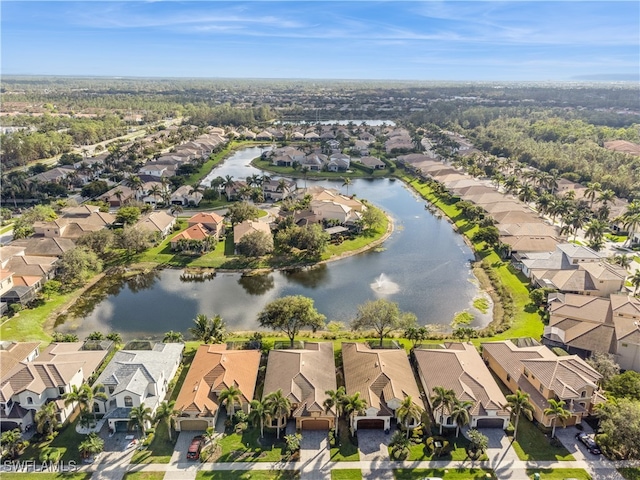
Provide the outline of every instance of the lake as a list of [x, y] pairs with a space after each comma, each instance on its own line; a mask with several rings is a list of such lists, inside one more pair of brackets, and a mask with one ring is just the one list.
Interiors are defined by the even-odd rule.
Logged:
[[[481, 294], [469, 267], [474, 254], [445, 219], [439, 219], [426, 210], [424, 202], [401, 182], [388, 179], [355, 179], [348, 191], [368, 200], [385, 210], [394, 220], [395, 230], [380, 248], [320, 266], [295, 272], [274, 272], [264, 275], [244, 277], [238, 273], [217, 273], [215, 277], [199, 282], [183, 281], [181, 270], [167, 269], [111, 285], [109, 292], [97, 305], [87, 308], [79, 318], [69, 320], [57, 330], [76, 332], [82, 338], [94, 330], [120, 332], [125, 339], [160, 336], [169, 329], [186, 333], [197, 313], [220, 314], [230, 330], [253, 330], [258, 328], [257, 315], [266, 303], [282, 296], [299, 294], [313, 298], [317, 309], [326, 316], [328, 321], [335, 320], [347, 323], [356, 315], [357, 306], [367, 301], [382, 297], [399, 303], [401, 309], [415, 313], [420, 324], [449, 324], [456, 312], [467, 309], [476, 316], [473, 326], [484, 326], [492, 319], [490, 314], [483, 314], [472, 307], [473, 299]], [[241, 179], [261, 171], [248, 164], [262, 152], [262, 148], [249, 148], [238, 152], [212, 171], [208, 178], [230, 175]], [[340, 182], [307, 180], [309, 186], [318, 184], [346, 191]]]

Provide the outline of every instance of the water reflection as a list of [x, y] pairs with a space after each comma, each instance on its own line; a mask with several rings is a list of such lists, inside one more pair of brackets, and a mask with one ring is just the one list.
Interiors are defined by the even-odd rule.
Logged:
[[256, 274], [254, 275], [242, 275], [238, 280], [238, 282], [243, 288], [246, 293], [253, 296], [262, 296], [275, 287], [275, 282], [272, 274]]
[[321, 264], [310, 268], [291, 269], [282, 272], [282, 273], [288, 282], [302, 286], [306, 288], [314, 289], [330, 282], [329, 270], [326, 264]]

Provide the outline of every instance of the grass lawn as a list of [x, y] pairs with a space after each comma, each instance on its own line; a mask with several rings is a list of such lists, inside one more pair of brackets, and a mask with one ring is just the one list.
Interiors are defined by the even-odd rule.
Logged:
[[548, 439], [533, 423], [521, 418], [519, 422], [517, 437], [517, 441], [514, 441], [512, 445], [520, 460], [527, 461], [527, 460], [536, 461], [573, 461], [576, 459], [563, 447], [555, 447], [550, 444]]
[[164, 476], [165, 476], [165, 472], [129, 472], [124, 475], [123, 480], [163, 480]]
[[[422, 480], [425, 476], [439, 477], [448, 480], [477, 480], [490, 478], [494, 479], [496, 478], [491, 469], [467, 468], [452, 468], [450, 469], [402, 469], [394, 470], [394, 478], [397, 480]], [[486, 474], [490, 474], [489, 478]]]
[[335, 469], [331, 471], [331, 480], [362, 480], [362, 475], [361, 470], [357, 469], [345, 469], [341, 470]]
[[257, 428], [250, 428], [241, 434], [233, 433], [228, 435], [224, 435], [219, 441], [219, 446], [221, 449], [221, 455], [215, 462], [231, 462], [235, 461], [244, 462], [274, 462], [282, 460], [282, 454], [285, 444], [282, 438], [276, 439], [276, 432], [265, 432], [264, 438], [260, 439], [260, 430]]
[[351, 442], [349, 434], [349, 430], [348, 424], [345, 420], [341, 418], [338, 424], [340, 441], [339, 440], [338, 446], [330, 449], [330, 457], [332, 461], [356, 461], [360, 460], [358, 447]]
[[527, 469], [526, 473], [532, 479], [535, 473], [539, 473], [541, 478], [545, 480], [563, 480], [569, 478], [580, 480], [591, 480], [592, 478], [584, 469], [570, 468], [565, 469], [561, 468], [559, 469], [547, 468], [542, 468], [540, 469]]
[[628, 468], [619, 468], [618, 471], [626, 480], [640, 480], [640, 468], [636, 467], [630, 467]]
[[169, 440], [166, 422], [160, 422], [156, 427], [154, 437], [150, 445], [145, 450], [137, 451], [133, 456], [131, 460], [131, 464], [150, 463], [168, 464], [174, 451], [175, 443], [177, 436], [174, 432], [172, 441]]
[[374, 170], [372, 174], [359, 169], [353, 168], [348, 172], [334, 172], [324, 171], [318, 172], [312, 171], [308, 171], [306, 176], [299, 170], [297, 170], [292, 167], [276, 166], [272, 165], [271, 160], [262, 160], [258, 158], [253, 160], [251, 164], [257, 168], [280, 175], [301, 179], [342, 179], [346, 177], [353, 178], [381, 178], [389, 175], [389, 169], [378, 170]]
[[16, 473], [8, 473], [3, 471], [1, 475], [2, 480], [24, 480], [27, 478], [36, 478], [39, 480], [57, 480], [61, 479], [70, 480], [88, 480], [92, 477], [92, 472], [57, 473], [50, 473], [46, 472], [34, 474]]
[[[451, 449], [449, 453], [439, 456], [434, 456], [424, 442], [411, 445], [409, 455], [406, 459], [408, 461], [425, 460], [461, 461], [468, 459], [467, 448], [470, 442], [463, 436], [461, 434], [458, 439], [454, 435], [448, 436], [445, 435], [446, 440], [448, 441]], [[485, 454], [477, 460], [487, 460], [488, 458]], [[391, 449], [388, 450], [391, 457]]]
[[8, 232], [12, 230], [13, 228], [13, 223], [11, 223], [0, 227], [0, 235]]
[[56, 294], [52, 295], [51, 299], [46, 301], [44, 305], [31, 309], [23, 310], [17, 315], [5, 321], [0, 328], [0, 338], [21, 341], [27, 341], [40, 340], [48, 343], [52, 338], [44, 331], [43, 326], [45, 322], [54, 311], [69, 302], [74, 297], [75, 291], [64, 295]]
[[196, 480], [296, 480], [300, 478], [299, 472], [286, 470], [280, 471], [264, 471], [260, 470], [244, 471], [237, 470], [239, 471], [197, 471]]
[[79, 444], [86, 439], [86, 435], [80, 434], [76, 432], [76, 425], [79, 417], [76, 415], [75, 419], [60, 430], [58, 434], [53, 440], [40, 443], [31, 443], [24, 453], [20, 456], [20, 460], [33, 460], [39, 463], [39, 457], [41, 450], [46, 447], [55, 448], [63, 452], [62, 456], [60, 460], [66, 463], [72, 461], [76, 462], [77, 465], [81, 465], [82, 460], [78, 448]]

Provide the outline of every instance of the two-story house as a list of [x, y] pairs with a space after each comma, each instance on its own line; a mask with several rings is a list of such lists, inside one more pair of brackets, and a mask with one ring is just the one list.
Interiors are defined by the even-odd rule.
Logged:
[[[37, 344], [31, 343], [9, 345], [9, 354], [3, 353], [1, 357], [3, 364], [0, 388], [0, 423], [9, 428], [19, 427], [23, 429], [33, 423], [35, 413], [46, 404], [53, 401], [58, 406], [58, 421], [64, 422], [76, 406], [66, 405], [61, 396], [88, 381], [90, 376], [97, 370], [108, 354], [108, 350], [83, 350], [84, 342], [52, 343], [38, 355]], [[3, 367], [6, 360], [10, 369]], [[25, 357], [20, 361], [15, 361], [20, 356]]]
[[104, 386], [104, 393], [108, 396], [107, 400], [95, 400], [93, 407], [94, 413], [102, 413], [108, 421], [109, 427], [112, 431], [126, 431], [128, 427], [129, 415], [132, 407], [137, 407], [143, 404], [151, 409], [153, 415], [158, 406], [165, 398], [168, 386], [178, 369], [182, 356], [184, 344], [180, 343], [160, 343], [150, 346], [150, 350], [119, 350], [95, 382]]
[[519, 390], [529, 394], [529, 400], [534, 408], [533, 417], [545, 427], [551, 427], [552, 417], [545, 415], [544, 410], [548, 408], [550, 399], [565, 401], [565, 407], [570, 413], [570, 417], [564, 422], [567, 426], [581, 423], [583, 417], [589, 415], [593, 406], [603, 400], [598, 390], [598, 383], [602, 376], [577, 355], [557, 356], [547, 347], [539, 344], [520, 346], [507, 339], [507, 341], [483, 343], [482, 357], [488, 366], [513, 393]]

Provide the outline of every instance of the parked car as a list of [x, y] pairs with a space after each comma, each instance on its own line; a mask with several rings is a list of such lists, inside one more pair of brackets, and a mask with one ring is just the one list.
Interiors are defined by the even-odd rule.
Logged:
[[584, 432], [579, 432], [575, 437], [582, 443], [583, 443], [589, 452], [595, 455], [600, 455], [601, 451], [598, 446], [594, 439], [592, 438]]
[[192, 440], [188, 450], [186, 458], [189, 460], [199, 460], [200, 452], [204, 443], [204, 440], [202, 436], [195, 436]]

